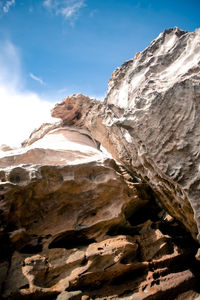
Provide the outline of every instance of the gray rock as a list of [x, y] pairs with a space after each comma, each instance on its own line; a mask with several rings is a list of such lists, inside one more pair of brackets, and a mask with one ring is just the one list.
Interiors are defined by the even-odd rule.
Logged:
[[[113, 105], [124, 110], [110, 122], [109, 118], [104, 118], [104, 123], [108, 126], [116, 126], [120, 129], [122, 138], [121, 142], [125, 147], [131, 160], [130, 168], [151, 185], [161, 202], [170, 213], [183, 223], [190, 232], [196, 237], [196, 226], [200, 229], [200, 205], [199, 201], [200, 175], [199, 169], [200, 163], [200, 28], [191, 34], [176, 28], [165, 30], [151, 45], [133, 59], [125, 63], [112, 74], [105, 102], [114, 113]], [[120, 160], [125, 161], [122, 154]]]

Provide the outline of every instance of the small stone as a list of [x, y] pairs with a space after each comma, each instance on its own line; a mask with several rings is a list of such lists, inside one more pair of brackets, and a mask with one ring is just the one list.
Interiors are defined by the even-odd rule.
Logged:
[[87, 295], [83, 295], [81, 299], [82, 300], [88, 300], [90, 297]]
[[82, 291], [75, 291], [69, 292], [65, 291], [63, 292], [57, 296], [56, 300], [76, 300], [81, 299], [80, 297], [82, 293]]
[[195, 257], [199, 262], [200, 260], [200, 248], [199, 248]]

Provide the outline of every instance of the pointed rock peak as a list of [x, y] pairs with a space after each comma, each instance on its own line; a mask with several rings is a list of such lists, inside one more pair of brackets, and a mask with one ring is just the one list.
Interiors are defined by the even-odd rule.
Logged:
[[161, 93], [172, 87], [177, 83], [184, 80], [189, 79], [194, 76], [199, 76], [200, 66], [200, 30], [191, 33], [175, 27], [173, 28], [167, 29], [154, 40], [151, 43], [144, 51], [136, 53], [135, 58], [126, 62], [119, 68], [115, 70], [109, 82], [109, 85], [106, 97], [106, 103], [115, 105], [125, 109], [132, 107], [139, 108], [144, 107], [148, 108], [151, 102]]
[[164, 35], [173, 33], [174, 34], [175, 34], [180, 37], [181, 36], [187, 33], [189, 31], [185, 31], [181, 29], [179, 29], [179, 28], [175, 26], [174, 28], [165, 29], [163, 33], [161, 33], [162, 36], [162, 34]]

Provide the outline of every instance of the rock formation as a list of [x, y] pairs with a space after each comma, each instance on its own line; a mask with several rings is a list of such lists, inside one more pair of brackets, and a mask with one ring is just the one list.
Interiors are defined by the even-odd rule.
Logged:
[[[133, 59], [126, 62], [119, 68], [115, 70], [109, 82], [109, 88], [104, 103], [90, 104], [80, 119], [74, 125], [87, 128], [96, 139], [119, 161], [131, 171], [135, 173], [152, 187], [158, 198], [167, 211], [179, 220], [192, 234], [194, 238], [198, 239], [200, 213], [199, 206], [199, 177], [200, 109], [199, 103], [200, 97], [200, 29], [190, 33], [175, 28], [167, 30], [151, 43], [151, 45]], [[53, 112], [54, 117], [61, 117], [67, 125], [66, 115], [57, 112], [57, 107]], [[64, 108], [67, 102], [72, 100], [67, 99], [58, 106]], [[83, 100], [79, 97], [77, 101], [81, 110]]]
[[[200, 29], [190, 33], [174, 28], [165, 31], [134, 59], [127, 62], [119, 69], [114, 72], [110, 82], [105, 102], [113, 112], [112, 105], [116, 106], [124, 110], [111, 121], [119, 127], [129, 146], [127, 150], [131, 159], [131, 166], [144, 180], [150, 184], [168, 211], [183, 223], [192, 234], [196, 237], [196, 225], [200, 231], [199, 189], [200, 179], [199, 175], [200, 115]], [[105, 122], [110, 122], [109, 118]], [[193, 212], [195, 220], [193, 220]]]
[[174, 28], [165, 31], [143, 51], [114, 71], [109, 86], [105, 101], [101, 102], [79, 94], [68, 97], [54, 107], [51, 115], [62, 120], [52, 124], [44, 124], [32, 133], [29, 139], [25, 141], [20, 149], [1, 148], [0, 155], [0, 290], [2, 299], [53, 299], [57, 300], [76, 299], [123, 299], [128, 300], [157, 299], [197, 299], [200, 295], [199, 284], [200, 266], [198, 260], [200, 255], [195, 256], [198, 250], [199, 210], [198, 200], [199, 188], [199, 137], [200, 65], [200, 30], [190, 33]]

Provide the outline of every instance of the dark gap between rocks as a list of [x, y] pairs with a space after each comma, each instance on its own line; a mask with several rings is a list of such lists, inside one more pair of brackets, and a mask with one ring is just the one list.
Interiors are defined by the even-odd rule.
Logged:
[[62, 248], [69, 249], [76, 248], [80, 248], [96, 242], [96, 240], [92, 238], [90, 240], [84, 233], [80, 232], [74, 231], [70, 231], [63, 234], [62, 234], [57, 237], [50, 243], [48, 248], [50, 249], [55, 248]]

